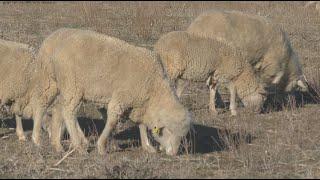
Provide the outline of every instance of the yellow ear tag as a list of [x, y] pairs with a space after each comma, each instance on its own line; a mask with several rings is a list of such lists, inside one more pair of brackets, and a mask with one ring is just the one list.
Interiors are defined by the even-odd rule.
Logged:
[[155, 135], [159, 135], [160, 133], [160, 129], [156, 127], [155, 126], [152, 130], [152, 133]]

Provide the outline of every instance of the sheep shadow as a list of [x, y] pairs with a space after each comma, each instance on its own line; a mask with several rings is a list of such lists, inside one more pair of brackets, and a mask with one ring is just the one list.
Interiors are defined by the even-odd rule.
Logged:
[[315, 91], [313, 89], [309, 89], [309, 92], [296, 92], [284, 94], [274, 94], [268, 95], [267, 99], [264, 104], [263, 107], [262, 113], [277, 112], [284, 110], [284, 108], [292, 108], [290, 109], [301, 108], [307, 104], [318, 104], [320, 103], [320, 99], [317, 95]]
[[247, 133], [241, 133], [239, 132], [233, 133], [229, 130], [225, 129], [221, 129], [213, 127], [206, 126], [198, 124], [194, 124], [192, 130], [188, 133], [187, 138], [187, 142], [189, 142], [189, 147], [184, 149], [183, 151], [187, 151], [193, 154], [205, 154], [214, 152], [227, 151], [231, 148], [233, 147], [238, 148], [239, 145], [243, 143], [248, 144], [252, 143], [252, 142], [254, 138], [251, 134]]
[[[16, 127], [16, 123], [15, 118], [5, 118], [7, 119], [2, 119], [1, 122], [1, 127], [4, 128], [9, 128], [9, 129], [13, 128], [15, 129]], [[33, 123], [32, 119], [23, 119], [22, 122], [22, 126], [23, 124], [24, 131], [31, 131], [33, 128]], [[12, 133], [12, 131], [11, 131], [4, 133], [0, 134], [0, 137], [2, 137]], [[15, 130], [13, 131], [15, 132]]]
[[[203, 154], [222, 151], [226, 151], [232, 147], [238, 147], [239, 144], [244, 143], [251, 143], [254, 138], [250, 134], [240, 133], [233, 133], [226, 129], [220, 129], [213, 127], [206, 126], [197, 124], [194, 124], [192, 130], [191, 129], [182, 143], [181, 150], [182, 153]], [[111, 139], [118, 141], [123, 141], [123, 143], [118, 143], [118, 147], [122, 150], [119, 151], [124, 151], [132, 147], [141, 147], [140, 134], [138, 126], [134, 125], [125, 129], [113, 134]], [[79, 124], [81, 128], [87, 137], [94, 135], [96, 136], [101, 134], [103, 130], [105, 125], [105, 121], [100, 119], [92, 119], [80, 117], [78, 118]], [[2, 121], [2, 127], [9, 128], [15, 128], [16, 124], [14, 119], [6, 119]], [[33, 120], [22, 120], [24, 131], [32, 131], [33, 127]], [[0, 138], [9, 134], [14, 134], [15, 130], [0, 134]], [[65, 132], [64, 139], [69, 139], [69, 135]], [[120, 125], [121, 126], [126, 122], [121, 122]]]
[[[273, 112], [278, 112], [282, 111], [287, 108], [295, 109], [298, 108], [302, 108], [304, 105], [309, 104], [316, 104], [320, 102], [320, 98], [317, 102], [316, 98], [318, 98], [309, 92], [293, 92], [295, 93], [279, 94], [269, 94], [266, 99], [259, 113], [263, 114], [267, 114]], [[215, 101], [216, 105], [216, 108], [222, 109], [223, 114], [224, 113], [230, 111], [229, 107], [230, 105], [230, 101], [226, 101], [222, 100], [221, 96], [218, 91], [217, 96]], [[238, 107], [241, 108], [246, 108], [241, 99], [237, 98]]]
[[[228, 150], [232, 147], [238, 147], [242, 142], [247, 144], [252, 142], [254, 138], [251, 134], [238, 132], [233, 134], [230, 130], [225, 129], [221, 129], [197, 124], [194, 124], [192, 130], [191, 129], [182, 143], [181, 150], [182, 153], [203, 154]], [[113, 135], [112, 139], [120, 141], [125, 141], [125, 143], [118, 144], [118, 147], [123, 151], [133, 146], [136, 147], [141, 147], [140, 134], [138, 126], [134, 125], [116, 133]], [[96, 134], [100, 135], [105, 125], [104, 121], [99, 119], [95, 119], [79, 118], [79, 123], [84, 132], [89, 132], [84, 134], [86, 134], [95, 129]], [[157, 143], [151, 138], [152, 143], [157, 146]]]
[[[319, 94], [320, 94], [318, 90], [309, 85], [308, 86], [309, 91], [305, 92], [298, 91], [294, 91], [289, 93], [285, 93], [273, 89], [269, 91], [273, 92], [274, 93], [268, 95], [260, 113], [266, 114], [272, 112], [277, 112], [282, 111], [289, 108], [293, 109], [300, 108], [304, 107], [304, 105], [309, 104], [319, 104], [320, 102], [320, 98]], [[216, 97], [216, 107], [219, 108], [228, 110], [230, 102], [225, 102], [223, 101], [219, 92], [217, 92]], [[240, 107], [244, 108], [245, 107], [243, 103], [242, 103], [240, 99], [236, 99], [239, 103]]]

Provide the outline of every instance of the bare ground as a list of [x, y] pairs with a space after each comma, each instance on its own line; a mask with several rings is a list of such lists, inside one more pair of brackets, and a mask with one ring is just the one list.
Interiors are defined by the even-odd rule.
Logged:
[[[99, 156], [96, 151], [95, 142], [99, 133], [105, 124], [94, 111], [86, 109], [97, 119], [79, 118], [81, 124], [91, 141], [91, 145], [87, 154], [72, 153], [58, 165], [53, 166], [68, 153], [55, 153], [48, 142], [48, 134], [43, 132], [42, 145], [39, 149], [33, 145], [30, 139], [32, 127], [32, 120], [25, 120], [24, 124], [29, 138], [27, 142], [19, 142], [14, 132], [15, 125], [13, 120], [3, 120], [0, 132], [0, 178], [320, 178], [320, 105], [316, 103], [316, 96], [320, 91], [320, 12], [313, 7], [304, 8], [305, 2], [152, 2], [122, 2], [74, 3], [60, 2], [58, 3], [0, 3], [0, 38], [26, 43], [38, 48], [44, 38], [57, 29], [63, 27], [90, 29], [120, 38], [134, 44], [151, 48], [152, 44], [163, 34], [175, 30], [184, 30], [197, 15], [207, 10], [214, 9], [233, 9], [268, 17], [283, 27], [288, 33], [294, 48], [298, 52], [307, 78], [314, 89], [312, 101], [306, 99], [301, 108], [288, 103], [280, 109], [271, 108], [271, 111], [261, 114], [251, 114], [242, 109], [237, 117], [230, 117], [230, 112], [220, 108], [221, 113], [215, 117], [208, 112], [208, 93], [203, 84], [196, 84], [185, 91], [182, 101], [192, 112], [196, 120], [195, 133], [190, 135], [191, 144], [184, 143], [187, 150], [177, 157], [169, 157], [162, 153], [150, 154], [143, 151], [140, 145], [138, 129], [129, 121], [124, 121], [119, 124], [108, 147], [108, 153], [104, 156]], [[63, 143], [67, 151], [70, 142], [66, 136]], [[222, 95], [223, 100], [228, 96]]]

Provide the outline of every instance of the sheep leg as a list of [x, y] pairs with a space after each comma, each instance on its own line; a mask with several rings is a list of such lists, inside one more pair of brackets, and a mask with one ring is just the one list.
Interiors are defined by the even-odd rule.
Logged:
[[51, 137], [51, 129], [50, 125], [51, 127], [50, 121], [51, 123], [51, 120], [48, 114], [45, 114], [42, 122], [42, 129], [46, 131], [47, 131], [47, 132], [49, 136], [50, 139]]
[[[217, 115], [218, 113], [218, 111], [216, 109], [216, 95], [218, 88], [218, 84], [217, 80], [213, 80], [212, 79], [212, 77], [209, 77], [208, 81], [207, 79], [207, 84], [209, 87], [210, 92], [209, 103], [209, 109], [210, 109], [212, 114]], [[211, 83], [211, 79], [212, 81]]]
[[78, 129], [78, 134], [81, 140], [81, 143], [85, 146], [87, 147], [89, 144], [89, 142], [85, 136], [85, 135], [80, 126], [78, 121], [76, 121], [77, 131]]
[[[60, 115], [54, 115], [52, 120], [51, 129], [52, 136], [51, 137], [51, 144], [55, 149], [57, 152], [61, 152], [64, 151], [62, 146], [60, 142], [63, 134], [65, 130], [65, 125], [64, 127], [62, 116]], [[85, 146], [87, 146], [89, 143], [87, 139], [85, 138], [84, 134], [81, 129], [79, 125], [76, 120], [77, 131], [78, 129], [78, 135], [79, 135], [81, 139], [81, 143]]]
[[102, 155], [105, 153], [105, 145], [112, 131], [115, 127], [118, 121], [123, 113], [124, 112], [123, 107], [121, 107], [119, 103], [115, 100], [117, 98], [113, 98], [108, 105], [108, 113], [107, 122], [102, 133], [99, 138], [97, 142], [98, 153]]
[[145, 125], [141, 124], [139, 126], [141, 140], [142, 148], [148, 152], [150, 153], [154, 153], [157, 152], [155, 148], [153, 147], [148, 138], [147, 133], [147, 127]]
[[230, 98], [230, 106], [231, 114], [232, 116], [236, 116], [237, 115], [236, 106], [237, 108], [236, 99], [236, 89], [234, 84], [232, 83], [229, 84]]
[[40, 146], [40, 142], [41, 128], [41, 123], [43, 118], [45, 114], [45, 108], [41, 107], [39, 107], [35, 113], [34, 120], [33, 128], [32, 139], [35, 145]]
[[73, 99], [69, 101], [64, 101], [66, 102], [70, 102], [69, 104], [65, 104], [65, 106], [62, 111], [62, 115], [67, 129], [70, 135], [71, 140], [72, 144], [73, 147], [81, 151], [82, 151], [83, 148], [81, 146], [81, 141], [79, 138], [79, 132], [77, 126], [77, 117], [76, 117], [80, 102], [80, 98], [73, 98]]
[[215, 106], [216, 105], [215, 100], [217, 88], [217, 86], [211, 85], [209, 86], [210, 90], [209, 107], [210, 109], [213, 114], [218, 114], [218, 113]]
[[52, 110], [52, 117], [50, 129], [51, 133], [51, 144], [55, 149], [58, 152], [62, 152], [63, 150], [63, 148], [61, 144], [61, 138], [64, 131], [63, 124], [63, 118], [60, 111], [59, 111], [57, 107], [53, 107]]
[[22, 124], [22, 120], [21, 116], [17, 115], [15, 116], [16, 120], [16, 133], [19, 139], [19, 141], [26, 141], [26, 139], [23, 128]]

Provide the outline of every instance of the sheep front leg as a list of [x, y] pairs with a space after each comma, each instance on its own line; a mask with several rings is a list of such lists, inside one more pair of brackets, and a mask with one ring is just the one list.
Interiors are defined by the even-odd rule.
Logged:
[[76, 126], [78, 131], [78, 135], [81, 140], [81, 142], [84, 146], [88, 146], [89, 144], [89, 142], [85, 136], [84, 132], [82, 130], [78, 121], [76, 121]]
[[216, 106], [216, 94], [218, 87], [218, 82], [215, 77], [210, 76], [206, 81], [206, 84], [209, 88], [210, 93], [209, 100], [209, 109], [210, 109], [212, 114], [217, 115], [218, 113], [215, 106]]
[[231, 114], [232, 116], [236, 116], [237, 115], [236, 106], [237, 108], [236, 99], [236, 88], [234, 84], [230, 82], [229, 86], [230, 96], [230, 106]]
[[140, 124], [139, 127], [141, 140], [142, 148], [148, 152], [151, 153], [156, 153], [157, 151], [152, 145], [149, 140], [147, 134], [147, 128], [144, 124]]
[[210, 85], [209, 87], [210, 91], [209, 104], [209, 108], [214, 115], [217, 115], [218, 113], [215, 106], [216, 106], [216, 99], [217, 85]]
[[26, 141], [26, 139], [23, 128], [22, 124], [22, 120], [21, 116], [17, 115], [15, 116], [16, 120], [16, 133], [19, 139], [19, 141]]
[[98, 153], [102, 156], [105, 152], [105, 146], [108, 139], [112, 131], [115, 127], [120, 118], [124, 111], [124, 108], [119, 104], [117, 100], [114, 100], [117, 98], [114, 98], [109, 102], [108, 107], [108, 113], [107, 122], [102, 133], [99, 138], [97, 142]]
[[58, 107], [53, 107], [52, 110], [52, 117], [50, 129], [51, 133], [51, 144], [55, 149], [58, 152], [62, 152], [63, 150], [63, 148], [61, 144], [61, 138], [64, 131], [63, 124], [63, 117], [62, 117], [60, 109], [56, 108]]
[[40, 142], [41, 128], [41, 123], [45, 113], [45, 108], [41, 107], [39, 107], [35, 113], [34, 120], [33, 128], [32, 139], [35, 145], [40, 146]]
[[[61, 115], [59, 110], [55, 109], [53, 109], [53, 114], [51, 126], [51, 144], [55, 149], [58, 152], [62, 152], [63, 150], [61, 143], [62, 134], [64, 133], [65, 129], [65, 127], [63, 123], [63, 118]], [[78, 135], [81, 140], [82, 145], [86, 147], [89, 143], [79, 125], [78, 121], [75, 121], [78, 133]]]
[[65, 100], [65, 102], [71, 102], [67, 104], [65, 104], [65, 106], [62, 110], [62, 116], [64, 120], [66, 127], [70, 135], [71, 140], [72, 142], [72, 146], [82, 152], [83, 148], [81, 143], [81, 139], [79, 137], [80, 132], [79, 131], [77, 125], [78, 127], [77, 120], [77, 112], [79, 107], [80, 101], [80, 99], [74, 98], [73, 99], [69, 101]]

